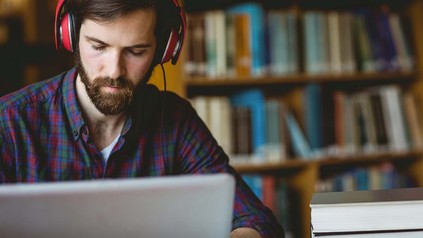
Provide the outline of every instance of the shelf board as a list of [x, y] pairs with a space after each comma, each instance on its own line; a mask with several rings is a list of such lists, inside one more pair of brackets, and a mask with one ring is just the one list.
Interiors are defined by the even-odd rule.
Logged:
[[297, 159], [291, 159], [286, 161], [280, 162], [276, 162], [254, 163], [244, 163], [234, 164], [233, 167], [240, 173], [262, 173], [274, 171], [300, 169], [308, 165], [309, 163], [308, 161]]
[[233, 167], [240, 173], [264, 173], [275, 172], [285, 170], [289, 170], [300, 169], [314, 163], [321, 167], [360, 164], [373, 163], [393, 161], [402, 160], [406, 161], [410, 159], [416, 159], [423, 158], [423, 151], [419, 150], [414, 151], [398, 152], [387, 152], [372, 154], [360, 155], [340, 156], [342, 157], [337, 156], [321, 158], [317, 159], [307, 160], [299, 158], [292, 158], [282, 162], [275, 162], [253, 163], [234, 164]]
[[414, 151], [394, 152], [384, 152], [372, 154], [354, 155], [341, 157], [337, 157], [325, 158], [318, 161], [321, 167], [330, 166], [346, 165], [357, 164], [371, 163], [378, 162], [387, 162], [391, 161], [404, 160], [405, 158], [414, 159], [419, 158], [423, 158], [423, 151], [419, 150], [412, 150]]
[[276, 76], [258, 77], [239, 77], [235, 78], [221, 77], [217, 78], [199, 77], [189, 77], [185, 82], [186, 87], [210, 87], [239, 86], [253, 86], [262, 85], [285, 84], [303, 83], [320, 82], [341, 82], [380, 80], [410, 80], [416, 77], [417, 72], [395, 72], [373, 73], [362, 73], [340, 74], [323, 74], [315, 75], [303, 74], [288, 76], [274, 77]]

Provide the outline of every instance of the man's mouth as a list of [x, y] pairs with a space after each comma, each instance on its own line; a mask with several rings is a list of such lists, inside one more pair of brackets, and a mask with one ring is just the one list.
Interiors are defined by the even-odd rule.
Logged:
[[117, 86], [104, 85], [103, 87], [106, 92], [116, 92], [120, 90], [122, 88]]

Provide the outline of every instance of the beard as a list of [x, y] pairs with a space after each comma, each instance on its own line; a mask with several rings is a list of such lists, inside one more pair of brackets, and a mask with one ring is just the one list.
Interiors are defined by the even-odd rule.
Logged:
[[[123, 112], [128, 109], [132, 102], [137, 91], [137, 87], [129, 80], [123, 77], [120, 77], [115, 79], [108, 77], [99, 77], [92, 79], [90, 79], [81, 61], [79, 53], [76, 53], [76, 69], [86, 90], [87, 94], [94, 105], [102, 114], [106, 115], [117, 115]], [[142, 80], [139, 86], [140, 87], [146, 83], [150, 77], [155, 66], [151, 66]], [[112, 93], [102, 90], [103, 87], [112, 87], [118, 89], [117, 91]]]

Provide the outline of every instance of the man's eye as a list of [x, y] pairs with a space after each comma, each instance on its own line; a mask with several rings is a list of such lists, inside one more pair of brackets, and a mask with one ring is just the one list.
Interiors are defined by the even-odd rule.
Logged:
[[93, 50], [97, 51], [101, 51], [101, 50], [105, 49], [105, 46], [97, 46], [93, 45], [91, 46]]
[[128, 50], [127, 52], [132, 55], [135, 56], [139, 56], [143, 55], [145, 51], [143, 49], [142, 51]]

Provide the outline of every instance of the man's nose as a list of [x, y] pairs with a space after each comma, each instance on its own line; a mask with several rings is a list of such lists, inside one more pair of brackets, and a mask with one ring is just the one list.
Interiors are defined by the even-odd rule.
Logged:
[[122, 76], [124, 76], [126, 70], [125, 68], [125, 64], [124, 59], [121, 53], [119, 52], [112, 52], [108, 62], [109, 68], [108, 76], [113, 79], [116, 79]]

